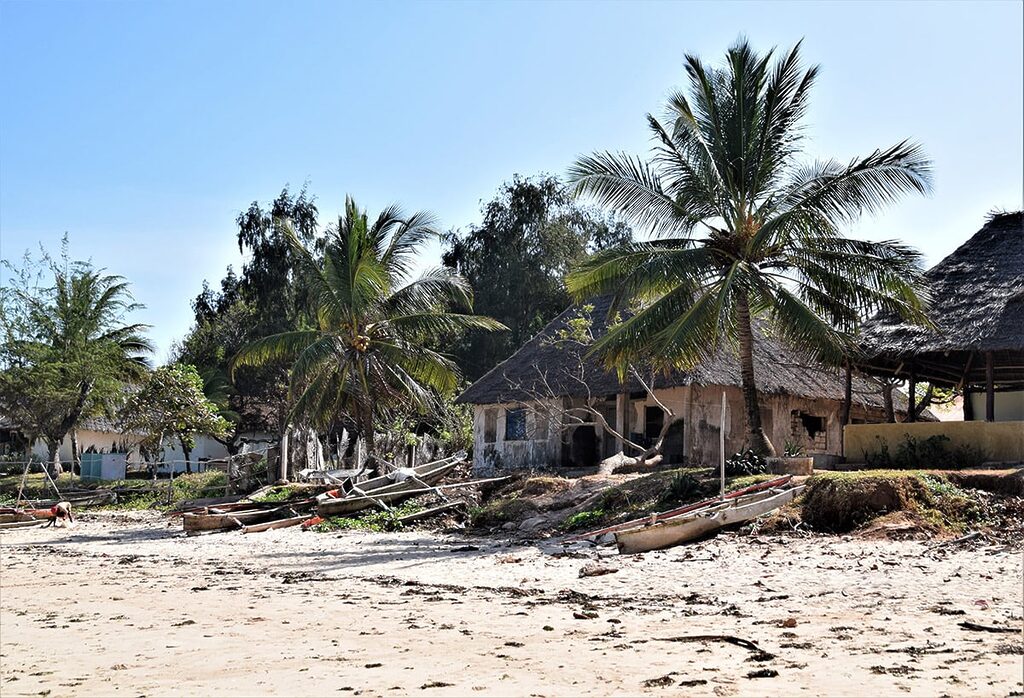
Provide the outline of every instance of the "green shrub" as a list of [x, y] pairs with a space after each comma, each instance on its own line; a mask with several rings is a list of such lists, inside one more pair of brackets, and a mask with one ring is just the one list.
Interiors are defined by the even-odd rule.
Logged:
[[877, 450], [864, 454], [868, 468], [896, 469], [894, 470], [977, 468], [987, 460], [987, 455], [981, 448], [969, 445], [960, 445], [952, 449], [948, 447], [949, 438], [941, 434], [934, 435], [921, 439], [905, 433], [903, 439], [897, 446], [894, 452], [890, 452], [887, 440], [877, 435]]
[[599, 522], [606, 516], [606, 512], [602, 509], [591, 510], [578, 512], [566, 518], [561, 527], [563, 530], [570, 531], [583, 528], [588, 528]]
[[374, 511], [355, 517], [331, 517], [311, 528], [311, 530], [318, 532], [330, 532], [344, 530], [358, 530], [380, 532], [390, 532], [402, 529], [403, 525], [399, 520], [400, 518], [420, 511], [422, 507], [413, 503], [407, 503], [387, 511]]
[[758, 474], [767, 472], [767, 462], [765, 458], [749, 449], [733, 454], [725, 463], [725, 474], [729, 477]]

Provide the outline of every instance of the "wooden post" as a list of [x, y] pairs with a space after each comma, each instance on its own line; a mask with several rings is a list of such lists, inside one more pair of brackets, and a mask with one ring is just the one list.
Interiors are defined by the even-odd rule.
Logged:
[[845, 364], [844, 399], [842, 407], [841, 424], [844, 426], [850, 423], [850, 417], [852, 406], [852, 365], [848, 360]]
[[963, 393], [963, 417], [964, 421], [972, 421], [975, 419], [971, 397], [972, 393], [969, 385], [965, 385]]
[[986, 351], [986, 414], [985, 421], [990, 422], [995, 421], [994, 414], [995, 391], [994, 390], [994, 356], [992, 351]]
[[288, 466], [288, 453], [289, 431], [289, 427], [286, 426], [282, 435], [281, 444], [280, 462], [279, 475], [281, 480], [287, 480]]
[[722, 394], [720, 426], [720, 493], [723, 501], [725, 497], [725, 463], [726, 459], [725, 450], [725, 437], [727, 410], [727, 402], [726, 393], [724, 390]]
[[916, 390], [917, 384], [915, 367], [911, 364], [910, 368], [908, 390], [908, 404], [907, 417], [906, 421], [911, 423], [916, 422]]

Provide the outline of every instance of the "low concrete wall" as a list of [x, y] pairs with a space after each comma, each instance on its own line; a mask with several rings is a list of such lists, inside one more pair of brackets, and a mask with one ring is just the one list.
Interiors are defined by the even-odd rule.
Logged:
[[966, 422], [935, 422], [860, 424], [846, 425], [844, 432], [844, 456], [849, 461], [864, 462], [866, 453], [878, 452], [879, 447], [878, 438], [886, 441], [891, 454], [907, 434], [917, 439], [922, 439], [941, 434], [949, 438], [949, 446], [953, 448], [962, 445], [981, 448], [989, 460], [1005, 462], [1024, 462], [1024, 421], [1010, 421], [996, 422], [970, 421]]

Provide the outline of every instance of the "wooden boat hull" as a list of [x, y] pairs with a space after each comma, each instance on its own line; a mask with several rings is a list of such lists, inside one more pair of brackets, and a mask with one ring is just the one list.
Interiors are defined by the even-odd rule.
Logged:
[[219, 513], [186, 513], [182, 514], [183, 528], [186, 532], [194, 532], [224, 529], [234, 529], [247, 524], [255, 524], [279, 518], [282, 512], [287, 512], [287, 508], [277, 507], [279, 508], [236, 511]]
[[704, 509], [658, 522], [648, 526], [642, 526], [615, 532], [615, 539], [620, 553], [629, 554], [665, 548], [700, 538], [723, 527], [742, 523], [772, 511], [793, 500], [802, 490], [803, 486], [780, 490], [770, 490], [711, 505]]
[[424, 485], [433, 486], [456, 467], [459, 461], [443, 462], [432, 467], [424, 466], [415, 469], [417, 473], [416, 479], [411, 479], [396, 483], [388, 477], [375, 478], [357, 485], [359, 492], [354, 492], [343, 498], [318, 497], [317, 514], [322, 517], [349, 515], [377, 505], [378, 502], [390, 505], [411, 496], [408, 492], [422, 490]]

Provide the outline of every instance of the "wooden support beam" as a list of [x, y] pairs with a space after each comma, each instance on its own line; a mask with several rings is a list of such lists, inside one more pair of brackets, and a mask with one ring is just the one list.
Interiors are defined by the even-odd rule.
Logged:
[[910, 367], [908, 387], [908, 408], [906, 421], [911, 423], [916, 422], [916, 409], [917, 401], [916, 397], [917, 377], [915, 368], [912, 364]]
[[994, 422], [994, 404], [995, 400], [994, 381], [994, 356], [992, 351], [986, 351], [986, 414], [985, 421], [990, 422]]
[[964, 421], [974, 421], [975, 418], [971, 398], [972, 393], [970, 387], [971, 386], [965, 386], [963, 393], [963, 417]]

